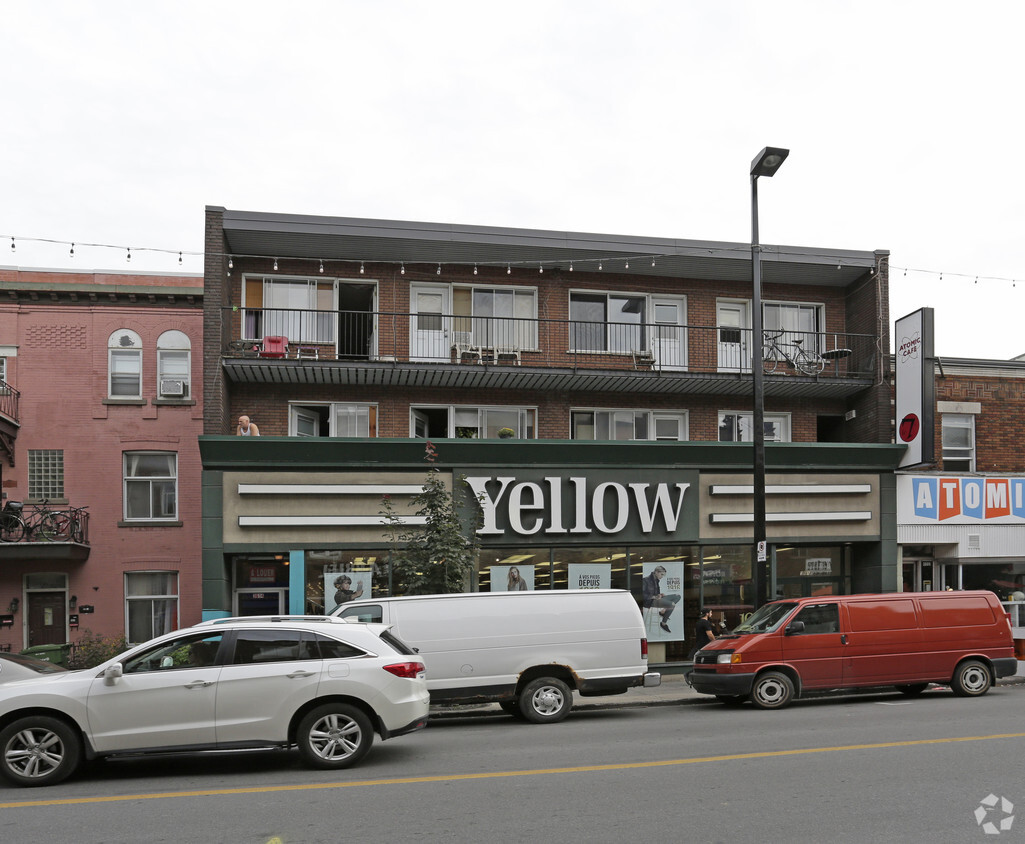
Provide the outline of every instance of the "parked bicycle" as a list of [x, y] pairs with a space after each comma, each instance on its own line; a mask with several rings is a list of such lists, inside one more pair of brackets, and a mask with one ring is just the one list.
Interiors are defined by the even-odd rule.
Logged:
[[[818, 351], [803, 348], [803, 338], [795, 338], [789, 342], [780, 342], [786, 332], [781, 329], [773, 332], [765, 332], [765, 337], [762, 354], [763, 369], [766, 374], [770, 374], [776, 371], [779, 366], [785, 362], [795, 370], [808, 375], [819, 375], [825, 367], [826, 361]], [[790, 353], [787, 349], [794, 349], [794, 354]]]
[[23, 502], [7, 499], [0, 511], [0, 541], [9, 542], [18, 542], [25, 536], [25, 524], [22, 518], [23, 508]]
[[85, 534], [85, 529], [86, 507], [70, 507], [65, 510], [54, 511], [54, 520], [57, 531], [57, 537], [64, 539], [69, 539], [74, 542], [82, 542]]

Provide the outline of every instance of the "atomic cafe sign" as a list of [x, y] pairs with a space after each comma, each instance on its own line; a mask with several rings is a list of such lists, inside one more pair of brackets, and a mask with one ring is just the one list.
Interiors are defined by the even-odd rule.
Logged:
[[482, 540], [532, 536], [554, 540], [598, 538], [620, 540], [694, 541], [698, 536], [697, 471], [646, 472], [641, 479], [637, 470], [602, 470], [599, 477], [594, 470], [564, 474], [506, 470], [488, 474], [466, 475], [466, 481], [481, 508], [481, 524], [477, 532]]
[[989, 477], [928, 477], [898, 476], [898, 491], [903, 503], [910, 504], [908, 511], [915, 521], [928, 522], [976, 523], [980, 521], [989, 522], [1020, 523], [1025, 517], [1025, 478]]

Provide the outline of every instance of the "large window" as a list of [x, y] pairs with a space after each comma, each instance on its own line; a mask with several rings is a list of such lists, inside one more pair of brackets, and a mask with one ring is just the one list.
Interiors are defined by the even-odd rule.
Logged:
[[958, 471], [971, 472], [975, 471], [975, 432], [974, 415], [970, 414], [942, 413], [942, 444], [943, 470], [948, 471]]
[[187, 335], [177, 330], [169, 330], [160, 335], [157, 344], [157, 372], [158, 394], [161, 398], [178, 399], [188, 398], [190, 394], [191, 371], [190, 354], [191, 343]]
[[113, 332], [108, 341], [108, 396], [114, 399], [137, 399], [142, 397], [142, 345], [140, 336], [132, 330], [123, 329]]
[[177, 519], [177, 454], [164, 452], [124, 452], [124, 517], [126, 521], [164, 521]]
[[646, 299], [642, 296], [595, 293], [570, 293], [570, 344], [573, 351], [632, 353], [647, 349], [645, 326]]
[[[751, 442], [753, 429], [752, 424], [752, 413], [746, 412], [725, 411], [719, 413], [719, 442]], [[790, 414], [774, 414], [766, 413], [763, 418], [764, 428], [764, 438], [766, 442], [791, 442], [791, 435]]]
[[411, 408], [411, 436], [419, 438], [462, 438], [466, 439], [497, 438], [533, 439], [535, 435], [536, 410], [532, 408], [504, 407], [423, 406]]
[[470, 288], [455, 287], [453, 291], [453, 329], [456, 341], [473, 346], [492, 349], [532, 349], [537, 348], [536, 291], [532, 289], [503, 287], [489, 288], [478, 287]]
[[64, 453], [62, 449], [43, 449], [37, 450], [29, 449], [28, 454], [28, 499], [37, 501], [45, 499], [52, 500], [63, 499], [65, 495], [64, 486]]
[[684, 410], [679, 412], [638, 410], [574, 410], [571, 414], [571, 438], [582, 440], [650, 440], [683, 441], [688, 438], [687, 423], [687, 414]]
[[338, 437], [377, 437], [377, 406], [370, 404], [348, 403], [326, 403], [322, 404], [290, 404], [289, 436], [312, 437], [325, 436]]
[[133, 572], [125, 574], [126, 620], [127, 637], [130, 643], [140, 643], [178, 628], [178, 576], [176, 572], [159, 571], [155, 572]]
[[783, 331], [779, 344], [785, 346], [793, 346], [797, 340], [808, 350], [819, 351], [819, 333], [821, 329], [821, 320], [822, 306], [817, 304], [785, 303], [764, 303], [763, 308], [763, 329], [768, 334]]
[[334, 282], [315, 279], [287, 279], [275, 278], [247, 278], [245, 286], [245, 308], [243, 332], [246, 338], [259, 339], [270, 336], [285, 336], [291, 344], [330, 344], [335, 342], [335, 328], [338, 317], [335, 301]]

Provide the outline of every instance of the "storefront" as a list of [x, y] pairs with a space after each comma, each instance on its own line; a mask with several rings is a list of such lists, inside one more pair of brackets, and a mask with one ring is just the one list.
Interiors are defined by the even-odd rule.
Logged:
[[[654, 662], [684, 661], [689, 651], [700, 607], [712, 608], [714, 620], [733, 626], [756, 608], [753, 572], [750, 446], [713, 443], [497, 443], [436, 441], [440, 469], [450, 488], [469, 491], [466, 523], [480, 542], [477, 564], [464, 587], [468, 590], [623, 588], [634, 593], [642, 607]], [[392, 548], [383, 521], [383, 497], [409, 521], [416, 518], [409, 504], [424, 480], [423, 441], [259, 439], [204, 437], [204, 603], [206, 616], [271, 612], [324, 613], [348, 599], [392, 594]], [[770, 548], [760, 576], [769, 598], [897, 589], [893, 472], [901, 447], [789, 444], [768, 450], [767, 503]]]

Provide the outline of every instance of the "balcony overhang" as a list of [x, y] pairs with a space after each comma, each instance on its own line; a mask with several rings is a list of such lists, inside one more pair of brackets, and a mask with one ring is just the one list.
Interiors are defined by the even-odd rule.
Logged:
[[53, 541], [37, 542], [29, 542], [21, 541], [12, 543], [0, 543], [0, 567], [6, 562], [19, 561], [43, 562], [56, 564], [65, 563], [85, 563], [90, 556], [91, 546], [82, 543]]
[[[446, 388], [473, 390], [496, 390], [645, 393], [734, 396], [752, 396], [752, 379], [750, 372], [692, 373], [677, 371], [637, 371], [518, 366], [502, 364], [460, 364], [363, 361], [309, 361], [289, 359], [243, 359], [223, 358], [222, 363], [227, 379], [238, 384], [331, 385], [389, 387]], [[765, 375], [765, 395], [784, 397], [846, 398], [857, 394], [873, 385], [872, 378], [833, 377], [823, 374], [816, 377], [788, 375]]]

